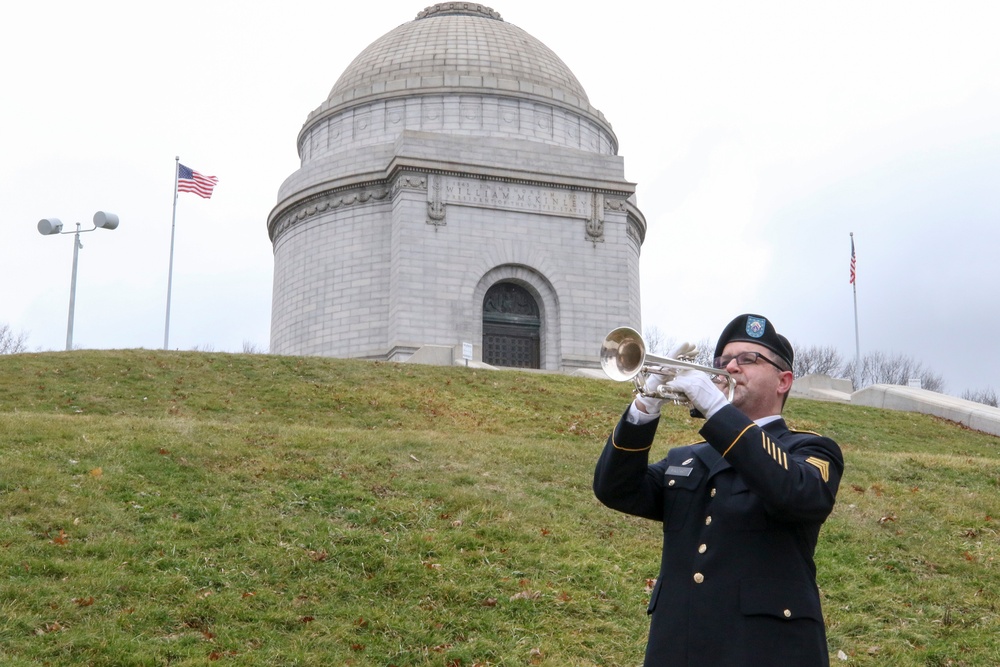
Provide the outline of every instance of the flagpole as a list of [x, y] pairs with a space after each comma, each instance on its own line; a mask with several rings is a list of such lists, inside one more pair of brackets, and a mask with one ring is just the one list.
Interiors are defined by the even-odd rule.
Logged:
[[166, 304], [164, 341], [163, 350], [169, 349], [170, 308], [171, 304], [172, 276], [172, 270], [174, 251], [174, 244], [177, 200], [178, 196], [178, 188], [179, 156], [175, 156], [175, 161], [173, 197], [173, 210], [171, 228], [170, 252], [168, 270], [168, 280]]
[[854, 311], [856, 342], [856, 350], [855, 365], [853, 383], [855, 391], [860, 389], [860, 381], [861, 367], [859, 326], [858, 321], [857, 292], [856, 268], [856, 262], [853, 232], [851, 232], [851, 281], [853, 289], [854, 305]]

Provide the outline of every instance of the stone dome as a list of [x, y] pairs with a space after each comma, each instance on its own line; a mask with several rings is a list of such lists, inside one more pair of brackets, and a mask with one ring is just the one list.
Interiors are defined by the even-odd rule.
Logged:
[[448, 2], [431, 6], [418, 13], [415, 19], [396, 28], [376, 40], [360, 53], [337, 80], [325, 102], [311, 113], [306, 125], [350, 107], [375, 99], [462, 91], [480, 93], [485, 89], [502, 96], [536, 100], [581, 113], [611, 130], [601, 112], [591, 106], [585, 90], [571, 70], [551, 49], [523, 30], [503, 20], [500, 14], [489, 7], [469, 2]]

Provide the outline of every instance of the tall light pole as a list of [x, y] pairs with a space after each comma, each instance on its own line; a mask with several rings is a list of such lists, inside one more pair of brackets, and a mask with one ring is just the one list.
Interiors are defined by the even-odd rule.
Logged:
[[75, 232], [69, 231], [63, 232], [63, 224], [58, 218], [51, 218], [43, 219], [38, 222], [37, 228], [40, 234], [45, 235], [74, 234], [74, 245], [68, 319], [66, 345], [66, 351], [73, 350], [73, 332], [78, 261], [78, 250], [83, 247], [79, 237], [81, 233], [90, 232], [100, 228], [111, 230], [116, 229], [119, 223], [119, 217], [112, 213], [97, 211], [93, 217], [94, 228], [81, 231], [81, 224], [77, 222]]

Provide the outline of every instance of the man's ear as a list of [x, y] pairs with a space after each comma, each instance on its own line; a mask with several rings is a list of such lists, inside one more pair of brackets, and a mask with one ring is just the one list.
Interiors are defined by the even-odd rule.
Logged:
[[781, 371], [778, 389], [780, 394], [786, 394], [790, 391], [794, 378], [794, 374], [790, 371]]

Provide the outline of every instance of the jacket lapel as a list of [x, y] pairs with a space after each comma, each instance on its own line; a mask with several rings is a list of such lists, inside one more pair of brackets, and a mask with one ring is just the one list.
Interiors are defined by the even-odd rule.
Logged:
[[705, 441], [693, 447], [695, 454], [709, 470], [709, 477], [713, 476], [719, 472], [730, 467], [729, 463], [725, 461], [719, 452]]

